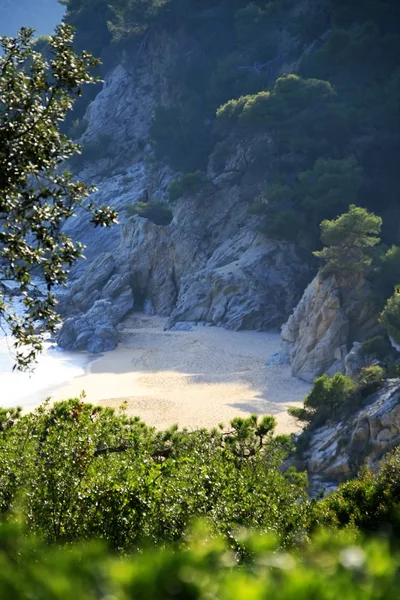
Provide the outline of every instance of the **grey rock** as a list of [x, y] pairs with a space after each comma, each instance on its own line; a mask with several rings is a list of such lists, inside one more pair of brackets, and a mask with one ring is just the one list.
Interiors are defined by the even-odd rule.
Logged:
[[387, 453], [400, 444], [400, 379], [387, 380], [383, 388], [369, 397], [363, 407], [356, 411], [348, 421], [320, 427], [313, 431], [308, 449], [304, 456], [304, 466], [308, 471], [312, 489], [314, 494], [322, 490], [327, 482], [333, 482], [337, 484], [356, 474], [358, 467], [366, 461], [373, 470], [377, 469], [380, 463]]
[[195, 325], [195, 323], [187, 322], [177, 322], [172, 328], [173, 331], [191, 331]]
[[365, 361], [364, 357], [361, 352], [362, 343], [358, 342], [354, 342], [352, 347], [349, 353], [345, 356], [344, 361], [344, 371], [346, 375], [352, 377], [356, 377], [362, 368], [365, 367]]
[[277, 366], [290, 363], [289, 362], [288, 357], [279, 353], [274, 353], [270, 358], [266, 360], [265, 365], [266, 366]]
[[203, 321], [216, 325], [221, 325], [231, 330], [248, 329], [263, 330], [279, 326], [293, 304], [300, 280], [305, 271], [292, 245], [268, 241], [253, 232], [241, 232], [229, 239], [216, 250], [207, 262], [205, 268], [182, 278], [179, 297], [169, 321], [169, 326], [173, 327], [178, 321]]
[[86, 350], [90, 352], [97, 353], [114, 349], [117, 345], [117, 332], [114, 326], [113, 307], [112, 303], [105, 300], [97, 300], [86, 314], [75, 317], [68, 318], [63, 324], [58, 335], [57, 342], [60, 347], [66, 350]]
[[[282, 354], [289, 357], [293, 375], [310, 382], [324, 373], [331, 375], [337, 372], [345, 372], [345, 360], [351, 344], [357, 339], [362, 340], [371, 335], [377, 325], [377, 313], [368, 285], [363, 282], [351, 290], [346, 290], [338, 286], [333, 277], [324, 278], [319, 273], [305, 290], [302, 298], [287, 322], [282, 328]], [[354, 367], [355, 352], [347, 360], [348, 368]]]

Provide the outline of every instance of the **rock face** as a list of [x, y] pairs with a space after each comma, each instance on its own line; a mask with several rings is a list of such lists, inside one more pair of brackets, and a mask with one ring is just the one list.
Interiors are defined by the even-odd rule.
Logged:
[[297, 279], [296, 271], [301, 273], [302, 267], [299, 259], [291, 245], [274, 242], [266, 243], [260, 236], [247, 232], [239, 232], [236, 236], [219, 246], [202, 269], [193, 274], [182, 277], [179, 297], [168, 324], [173, 327], [177, 321], [203, 321], [216, 325], [222, 325], [230, 329], [265, 329], [278, 326], [282, 321], [282, 316], [289, 311], [297, 295], [291, 284]]
[[115, 259], [111, 253], [103, 253], [91, 262], [85, 272], [71, 287], [67, 295], [61, 298], [60, 311], [66, 319], [59, 333], [57, 341], [62, 348], [69, 350], [87, 350], [91, 352], [100, 352], [114, 349], [117, 344], [117, 335], [115, 327], [134, 306], [134, 299], [128, 274], [120, 274], [117, 269]]
[[116, 324], [113, 318], [112, 311], [113, 307], [111, 303], [104, 300], [97, 300], [86, 314], [71, 318], [66, 319], [58, 336], [58, 343], [61, 348], [71, 350], [87, 350], [93, 353], [97, 353], [114, 349], [117, 344], [117, 333], [114, 326]]
[[[74, 278], [66, 293], [59, 298], [63, 317], [70, 319], [94, 319], [95, 313], [90, 312], [100, 299], [111, 303], [111, 321], [113, 326], [133, 308], [169, 317], [170, 328], [181, 322], [202, 322], [234, 328], [266, 329], [280, 326], [287, 318], [311, 277], [309, 267], [291, 244], [267, 240], [258, 230], [257, 219], [249, 215], [248, 206], [267, 185], [266, 172], [251, 168], [262, 146], [269, 153], [270, 140], [266, 138], [243, 142], [233, 137], [227, 141], [228, 149], [222, 165], [209, 164], [206, 183], [198, 193], [183, 196], [172, 204], [168, 198], [168, 184], [180, 176], [155, 160], [147, 139], [156, 105], [170, 106], [179, 101], [180, 87], [172, 87], [167, 75], [185, 42], [162, 35], [156, 41], [149, 40], [141, 52], [115, 68], [106, 76], [104, 86], [87, 111], [88, 128], [80, 141], [94, 145], [106, 142], [105, 156], [86, 157], [78, 177], [99, 187], [94, 199], [99, 203], [111, 204], [120, 211], [120, 225], [108, 230], [91, 229], [83, 212], [67, 224], [66, 232], [87, 245], [87, 263], [82, 261], [72, 274]], [[159, 226], [139, 216], [128, 218], [125, 209], [139, 201], [160, 200], [169, 204], [174, 218], [169, 226]], [[59, 340], [63, 347], [89, 347], [72, 320], [61, 329]]]
[[400, 444], [400, 379], [387, 380], [383, 388], [368, 398], [364, 407], [359, 410], [347, 421], [321, 427], [313, 432], [307, 451], [304, 455], [304, 465], [308, 471], [313, 492], [317, 493], [323, 489], [328, 489], [356, 474], [360, 466], [367, 462], [368, 466], [375, 470], [386, 454]]
[[[345, 372], [345, 359], [355, 341], [361, 342], [375, 332], [377, 320], [376, 308], [371, 300], [368, 286], [364, 282], [349, 291], [337, 286], [333, 277], [324, 278], [319, 273], [308, 286], [293, 313], [282, 329], [282, 356], [287, 357], [291, 364], [293, 375], [310, 382], [323, 373], [333, 374], [337, 372]], [[351, 357], [347, 361], [350, 370]]]

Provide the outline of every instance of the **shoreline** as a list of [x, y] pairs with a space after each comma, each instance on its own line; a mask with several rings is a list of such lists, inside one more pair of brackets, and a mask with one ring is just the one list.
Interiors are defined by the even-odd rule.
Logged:
[[162, 429], [175, 424], [187, 428], [214, 427], [221, 423], [228, 425], [231, 419], [237, 416], [273, 414], [277, 419], [277, 433], [290, 433], [300, 431], [296, 421], [287, 414], [287, 407], [301, 406], [304, 398], [312, 386], [291, 376], [289, 365], [265, 366], [265, 360], [279, 350], [280, 338], [278, 333], [246, 331], [235, 332], [216, 327], [195, 327], [190, 331], [163, 331], [165, 319], [149, 317], [136, 313], [125, 321], [120, 331], [120, 341], [116, 349], [89, 360], [84, 372], [67, 383], [45, 390], [53, 402], [78, 396], [85, 390], [85, 402], [118, 408], [125, 402], [127, 415], [140, 417], [146, 424]]

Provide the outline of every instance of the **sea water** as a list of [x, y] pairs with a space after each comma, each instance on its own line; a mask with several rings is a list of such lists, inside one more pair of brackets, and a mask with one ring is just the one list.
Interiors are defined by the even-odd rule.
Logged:
[[85, 367], [88, 362], [87, 355], [65, 352], [49, 343], [45, 343], [44, 352], [39, 358], [37, 364], [33, 366], [33, 372], [18, 372], [12, 369], [15, 363], [12, 353], [12, 342], [9, 337], [0, 336], [0, 406], [5, 407], [22, 406], [24, 407], [38, 403], [51, 395], [51, 390], [85, 373]]
[[[64, 351], [49, 341], [45, 341], [43, 353], [38, 357], [38, 362], [32, 366], [31, 372], [20, 372], [14, 369], [15, 362], [13, 343], [13, 338], [7, 334], [6, 328], [1, 328], [0, 333], [0, 407], [27, 406], [39, 403], [51, 395], [51, 391], [57, 387], [67, 383], [76, 377], [83, 375], [90, 360], [90, 355], [86, 353]], [[18, 314], [22, 311], [17, 298], [13, 302], [13, 310]]]

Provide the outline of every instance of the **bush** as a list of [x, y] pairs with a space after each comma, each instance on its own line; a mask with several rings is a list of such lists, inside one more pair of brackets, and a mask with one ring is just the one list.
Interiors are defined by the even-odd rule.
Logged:
[[336, 373], [332, 378], [325, 374], [315, 379], [312, 390], [305, 398], [303, 408], [295, 408], [289, 409], [289, 413], [296, 418], [302, 421], [314, 424], [320, 424], [335, 416], [339, 416], [337, 411], [352, 395], [356, 387], [354, 382], [351, 378], [340, 373]]
[[156, 154], [160, 158], [166, 160], [174, 170], [185, 172], [193, 172], [206, 167], [208, 156], [212, 149], [214, 142], [208, 126], [193, 106], [185, 109], [167, 108], [159, 105], [156, 109], [150, 132]]
[[321, 502], [317, 510], [326, 515], [325, 523], [329, 522], [336, 527], [344, 527], [351, 526], [356, 527], [365, 532], [378, 531], [395, 536], [400, 535], [400, 459], [399, 448], [386, 458], [387, 459], [379, 473], [373, 474], [367, 469], [363, 469], [358, 478], [343, 484], [334, 492]]
[[387, 541], [383, 538], [365, 540], [350, 531], [339, 535], [331, 532], [322, 532], [310, 543], [290, 552], [284, 552], [272, 535], [246, 531], [241, 532], [242, 558], [233, 552], [231, 545], [212, 535], [206, 523], [199, 522], [194, 525], [188, 535], [185, 549], [172, 548], [144, 549], [140, 554], [118, 558], [108, 553], [102, 544], [75, 545], [70, 548], [48, 547], [36, 538], [26, 536], [16, 525], [0, 525], [0, 597], [16, 600], [31, 598], [43, 600], [64, 600], [69, 597], [78, 600], [124, 600], [131, 598], [142, 600], [202, 600], [216, 597], [220, 600], [266, 599], [281, 600], [356, 598], [360, 600], [397, 600], [400, 581], [397, 552], [391, 552]]
[[377, 276], [377, 284], [381, 292], [387, 297], [391, 295], [395, 286], [400, 283], [400, 246], [393, 245], [381, 256], [378, 268], [379, 272]]
[[169, 198], [172, 202], [184, 195], [192, 196], [199, 192], [208, 181], [204, 172], [198, 171], [192, 173], [186, 173], [180, 178], [171, 182], [168, 187]]
[[83, 143], [80, 154], [75, 154], [69, 161], [72, 167], [77, 168], [84, 168], [86, 163], [103, 159], [108, 157], [111, 140], [111, 134], [101, 133], [96, 139]]
[[0, 513], [10, 515], [16, 510], [31, 532], [40, 532], [48, 542], [69, 542], [80, 539], [101, 538], [117, 551], [135, 550], [146, 544], [160, 545], [182, 539], [192, 519], [203, 516], [213, 524], [214, 532], [219, 532], [234, 543], [237, 527], [254, 527], [274, 531], [286, 545], [305, 529], [308, 503], [306, 499], [306, 478], [301, 474], [280, 472], [281, 463], [292, 447], [287, 438], [273, 435], [274, 417], [234, 419], [228, 431], [216, 430], [178, 431], [177, 426], [165, 431], [155, 431], [137, 419], [129, 419], [112, 411], [73, 400], [51, 406], [45, 405], [22, 417], [14, 416], [0, 433]]
[[386, 376], [386, 372], [384, 368], [378, 365], [373, 365], [361, 369], [358, 379], [358, 383], [360, 390], [365, 395], [372, 393], [381, 387], [384, 381]]
[[284, 177], [278, 182], [272, 183], [265, 192], [262, 201], [265, 217], [265, 230], [267, 235], [296, 242], [303, 247], [311, 248], [317, 244], [318, 228], [322, 216], [336, 216], [339, 209], [347, 209], [349, 205], [356, 201], [363, 180], [360, 168], [355, 158], [351, 156], [343, 159], [319, 158], [310, 169], [299, 173], [295, 181], [286, 181]]
[[400, 345], [400, 289], [398, 286], [394, 293], [387, 301], [385, 307], [380, 316], [380, 323], [385, 329], [388, 334], [396, 343], [396, 344]]
[[129, 216], [137, 215], [147, 219], [156, 225], [161, 226], [167, 226], [173, 221], [173, 214], [170, 208], [163, 202], [154, 200], [149, 202], [139, 202], [134, 205], [127, 207], [127, 212]]
[[382, 360], [393, 350], [389, 341], [386, 336], [381, 335], [377, 335], [365, 341], [361, 346], [360, 352], [364, 356], [373, 356], [379, 360]]
[[354, 390], [355, 384], [351, 378], [340, 373], [336, 373], [332, 378], [325, 374], [317, 378], [314, 382], [312, 390], [307, 396], [304, 402], [305, 406], [316, 410], [321, 409], [326, 409], [331, 412], [347, 400], [347, 399]]

